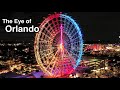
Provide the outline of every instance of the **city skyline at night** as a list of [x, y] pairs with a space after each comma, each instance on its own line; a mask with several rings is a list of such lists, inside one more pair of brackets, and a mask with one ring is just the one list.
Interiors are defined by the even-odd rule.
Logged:
[[[113, 77], [119, 78], [120, 76], [120, 19], [120, 12], [1, 12], [0, 15], [0, 78], [115, 78]], [[34, 29], [36, 28], [41, 31], [35, 32], [28, 31], [30, 27]], [[22, 23], [27, 21], [27, 20], [31, 23]]]

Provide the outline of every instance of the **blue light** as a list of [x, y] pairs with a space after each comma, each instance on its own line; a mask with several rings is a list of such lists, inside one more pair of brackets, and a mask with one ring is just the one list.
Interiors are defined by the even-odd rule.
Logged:
[[[60, 14], [61, 19], [62, 18], [66, 18], [65, 19], [70, 21], [75, 27], [77, 31], [78, 35], [79, 34], [78, 38], [79, 36], [80, 41], [77, 42], [80, 42], [79, 46], [80, 44], [80, 48], [78, 57], [75, 67], [74, 65], [74, 69], [78, 66], [81, 60], [81, 59], [83, 52], [83, 41], [81, 31], [81, 29], [75, 21], [76, 20], [74, 20], [69, 16], [62, 14]], [[66, 22], [65, 21], [65, 23], [66, 23]], [[69, 34], [68, 33], [68, 35], [69, 35]]]

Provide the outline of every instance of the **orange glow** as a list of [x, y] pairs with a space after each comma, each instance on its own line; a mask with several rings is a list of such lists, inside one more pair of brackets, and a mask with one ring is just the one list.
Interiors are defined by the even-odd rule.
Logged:
[[64, 48], [63, 44], [61, 43], [58, 48], [58, 49], [63, 50]]

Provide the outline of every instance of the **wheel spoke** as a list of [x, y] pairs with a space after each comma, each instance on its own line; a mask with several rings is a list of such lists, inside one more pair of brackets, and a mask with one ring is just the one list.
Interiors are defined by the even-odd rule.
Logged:
[[59, 50], [57, 50], [51, 61], [47, 67], [46, 69], [48, 69], [50, 66], [52, 62], [53, 64], [53, 59], [54, 61], [56, 57], [55, 56], [57, 55], [58, 51]]

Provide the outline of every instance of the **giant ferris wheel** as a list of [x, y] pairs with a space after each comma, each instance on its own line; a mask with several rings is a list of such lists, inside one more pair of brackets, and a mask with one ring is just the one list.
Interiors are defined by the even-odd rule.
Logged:
[[48, 76], [55, 77], [62, 77], [62, 76], [71, 74], [76, 68], [79, 64], [81, 60], [83, 46], [83, 42], [82, 38], [81, 29], [75, 21], [70, 16], [60, 13], [57, 13], [50, 15], [46, 18], [45, 19], [39, 26], [40, 30], [38, 33], [36, 33], [34, 45], [35, 56], [38, 64], [43, 72], [47, 74]]

